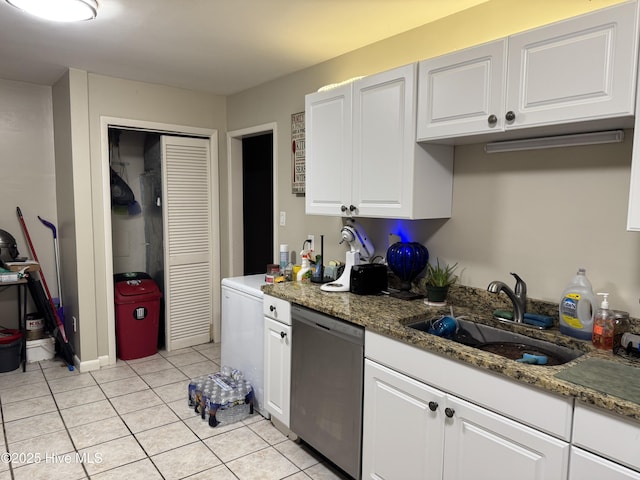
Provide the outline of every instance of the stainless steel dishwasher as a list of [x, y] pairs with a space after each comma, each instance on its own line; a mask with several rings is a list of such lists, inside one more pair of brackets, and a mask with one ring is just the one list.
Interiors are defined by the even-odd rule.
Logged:
[[295, 340], [292, 345], [290, 430], [355, 479], [360, 479], [361, 470], [364, 328], [297, 305], [291, 305], [292, 335]]

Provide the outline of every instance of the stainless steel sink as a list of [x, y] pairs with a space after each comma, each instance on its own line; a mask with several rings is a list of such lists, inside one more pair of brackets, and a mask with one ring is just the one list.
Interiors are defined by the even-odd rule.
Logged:
[[[462, 319], [458, 319], [459, 328], [453, 336], [449, 337], [452, 341], [493, 353], [514, 360], [522, 359], [524, 353], [539, 356], [546, 356], [548, 366], [564, 364], [577, 358], [586, 353], [577, 349], [555, 344], [551, 342], [483, 324]], [[428, 332], [430, 325], [430, 320], [409, 324], [408, 327], [421, 331]]]

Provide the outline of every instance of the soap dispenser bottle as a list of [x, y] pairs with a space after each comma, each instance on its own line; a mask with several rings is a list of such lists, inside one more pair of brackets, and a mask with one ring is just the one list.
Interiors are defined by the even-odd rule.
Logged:
[[597, 348], [607, 350], [612, 350], [613, 346], [614, 335], [615, 317], [613, 313], [609, 308], [609, 304], [608, 299], [609, 293], [600, 293], [596, 294], [604, 297], [594, 317], [592, 343]]

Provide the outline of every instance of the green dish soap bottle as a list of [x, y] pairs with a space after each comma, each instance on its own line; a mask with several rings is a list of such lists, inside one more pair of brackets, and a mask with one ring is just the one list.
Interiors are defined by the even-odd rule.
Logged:
[[576, 274], [565, 289], [562, 295], [559, 306], [559, 327], [561, 333], [583, 340], [592, 340], [593, 332], [593, 320], [597, 307], [596, 298], [593, 292], [591, 284], [586, 276], [586, 272], [584, 268], [579, 268]]

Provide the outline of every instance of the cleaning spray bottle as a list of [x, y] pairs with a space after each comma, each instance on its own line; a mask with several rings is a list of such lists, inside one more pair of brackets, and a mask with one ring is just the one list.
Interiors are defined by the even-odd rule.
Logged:
[[[301, 261], [301, 269], [298, 271], [296, 280], [302, 282], [310, 282], [313, 273], [311, 267], [310, 263], [311, 249], [306, 249], [303, 245], [303, 249], [300, 253]], [[306, 241], [305, 244], [306, 247]]]
[[613, 313], [609, 308], [609, 304], [608, 299], [609, 293], [600, 293], [596, 294], [604, 297], [594, 317], [592, 343], [597, 348], [605, 350], [612, 350], [614, 337], [614, 323], [615, 317]]
[[567, 335], [584, 340], [592, 340], [593, 332], [593, 319], [597, 307], [596, 298], [593, 292], [591, 284], [587, 277], [584, 268], [579, 268], [576, 274], [564, 290], [559, 306], [559, 324], [560, 332]]

